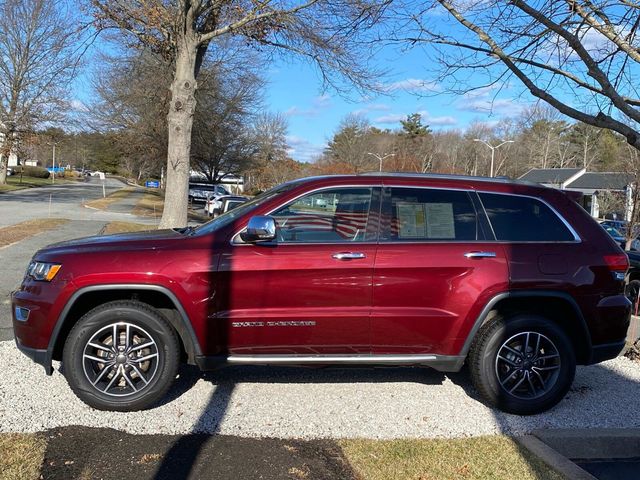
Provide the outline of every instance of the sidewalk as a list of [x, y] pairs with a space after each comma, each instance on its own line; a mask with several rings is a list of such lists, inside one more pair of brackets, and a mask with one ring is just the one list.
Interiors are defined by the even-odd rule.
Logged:
[[36, 251], [50, 244], [76, 238], [84, 237], [98, 234], [105, 225], [105, 221], [90, 221], [72, 220], [58, 228], [29, 238], [0, 250], [0, 265], [2, 265], [2, 274], [0, 278], [0, 341], [13, 339], [11, 323], [10, 293], [19, 286], [30, 260]]

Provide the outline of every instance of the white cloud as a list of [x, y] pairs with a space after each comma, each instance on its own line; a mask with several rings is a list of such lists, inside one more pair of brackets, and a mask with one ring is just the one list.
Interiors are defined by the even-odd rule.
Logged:
[[391, 106], [386, 104], [378, 103], [370, 103], [365, 105], [361, 108], [350, 112], [355, 115], [365, 115], [372, 112], [385, 112], [391, 110]]
[[325, 94], [314, 98], [312, 101], [312, 105], [308, 108], [301, 108], [295, 105], [291, 107], [284, 112], [285, 115], [290, 117], [293, 116], [298, 116], [311, 118], [316, 117], [320, 114], [322, 110], [330, 108], [332, 105], [331, 97]]
[[[433, 116], [429, 114], [429, 112], [425, 110], [417, 111], [421, 116], [421, 120], [424, 125], [435, 126], [447, 126], [456, 125], [458, 122], [456, 118], [452, 116]], [[401, 114], [391, 113], [393, 114], [384, 115], [376, 118], [372, 121], [377, 124], [399, 124], [401, 120], [405, 120], [408, 114]]]
[[406, 114], [389, 114], [387, 115], [381, 116], [374, 119], [374, 123], [381, 124], [387, 124], [398, 123], [406, 118]]
[[390, 92], [403, 91], [411, 93], [417, 93], [436, 92], [441, 90], [440, 84], [431, 80], [410, 78], [403, 80], [381, 85], [383, 91]]
[[324, 94], [314, 98], [313, 102], [314, 106], [318, 107], [319, 108], [328, 108], [332, 105], [331, 96], [327, 94]]
[[437, 117], [425, 117], [425, 123], [431, 126], [449, 126], [456, 125], [458, 122], [456, 118], [451, 116], [439, 116]]
[[467, 98], [457, 104], [456, 107], [458, 110], [482, 113], [505, 114], [512, 116], [520, 113], [526, 106], [524, 102], [513, 99], [504, 98], [506, 99], [483, 98], [471, 99]]
[[86, 112], [89, 110], [87, 106], [80, 100], [76, 99], [72, 99], [70, 103], [71, 108], [76, 111], [81, 112]]
[[286, 139], [289, 147], [287, 151], [288, 155], [296, 160], [304, 162], [312, 162], [322, 153], [327, 146], [326, 144], [313, 144], [306, 139], [295, 135], [288, 135]]

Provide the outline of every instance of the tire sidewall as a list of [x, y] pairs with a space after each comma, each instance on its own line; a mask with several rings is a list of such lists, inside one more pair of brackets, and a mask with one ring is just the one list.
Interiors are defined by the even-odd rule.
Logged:
[[[568, 337], [561, 328], [543, 317], [531, 315], [519, 315], [499, 322], [497, 327], [493, 330], [480, 356], [480, 367], [482, 376], [491, 401], [502, 410], [511, 413], [526, 415], [539, 413], [552, 407], [562, 400], [570, 388], [574, 378], [576, 361], [573, 347]], [[520, 399], [511, 395], [502, 388], [498, 380], [495, 368], [495, 364], [498, 351], [505, 341], [515, 335], [524, 331], [529, 331], [542, 334], [549, 338], [555, 345], [559, 353], [561, 366], [555, 383], [543, 396], [530, 400]]]
[[[113, 305], [110, 309], [108, 304], [91, 311], [81, 318], [70, 333], [64, 346], [63, 357], [64, 374], [73, 390], [84, 402], [97, 409], [128, 411], [146, 408], [160, 399], [172, 382], [177, 369], [177, 343], [169, 325], [160, 315], [148, 308], [143, 309], [135, 306]], [[104, 327], [119, 322], [126, 322], [144, 329], [152, 338], [158, 349], [158, 363], [156, 372], [148, 385], [138, 392], [124, 397], [115, 397], [104, 394], [91, 385], [85, 374], [83, 366], [83, 354], [86, 344], [95, 333]]]

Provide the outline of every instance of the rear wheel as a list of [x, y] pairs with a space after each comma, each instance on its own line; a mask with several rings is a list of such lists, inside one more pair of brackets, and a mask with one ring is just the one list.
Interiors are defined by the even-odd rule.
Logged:
[[115, 301], [97, 307], [82, 317], [70, 332], [65, 344], [63, 354], [64, 374], [74, 393], [88, 405], [101, 410], [132, 411], [147, 408], [162, 398], [171, 385], [177, 373], [180, 355], [178, 340], [175, 332], [169, 323], [154, 309], [143, 303], [135, 301]]
[[543, 317], [524, 314], [505, 319], [495, 319], [482, 327], [472, 346], [469, 356], [469, 363], [473, 383], [482, 396], [491, 404], [506, 412], [524, 415], [540, 413], [554, 406], [565, 396], [573, 381], [576, 363], [573, 346], [564, 331], [558, 325]]

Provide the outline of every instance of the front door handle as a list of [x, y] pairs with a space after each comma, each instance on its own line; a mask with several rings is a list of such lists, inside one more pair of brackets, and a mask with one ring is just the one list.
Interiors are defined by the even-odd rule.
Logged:
[[332, 255], [332, 258], [340, 260], [362, 259], [366, 258], [366, 254], [365, 253], [357, 252], [340, 252]]
[[492, 258], [496, 257], [496, 253], [494, 252], [482, 251], [474, 251], [472, 252], [468, 252], [463, 255], [467, 258]]

